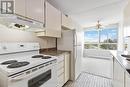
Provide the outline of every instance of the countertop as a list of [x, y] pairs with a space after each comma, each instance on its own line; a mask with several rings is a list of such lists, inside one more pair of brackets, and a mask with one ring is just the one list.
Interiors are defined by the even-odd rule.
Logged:
[[70, 53], [70, 51], [57, 50], [47, 50], [49, 51], [45, 51], [39, 52], [42, 54], [55, 56], [58, 56], [62, 54], [67, 52]]
[[118, 51], [110, 51], [111, 53], [117, 61], [118, 62], [119, 62], [122, 67], [130, 74], [130, 61], [126, 60], [126, 58], [121, 56], [123, 53], [124, 55], [124, 52]]

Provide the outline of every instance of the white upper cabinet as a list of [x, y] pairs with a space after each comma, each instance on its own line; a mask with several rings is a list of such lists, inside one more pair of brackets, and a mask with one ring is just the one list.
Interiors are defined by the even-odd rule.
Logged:
[[15, 0], [15, 13], [22, 16], [27, 17], [34, 20], [44, 23], [44, 0]]
[[42, 36], [57, 37], [57, 38], [61, 37], [61, 12], [51, 5], [50, 3], [46, 2], [45, 5], [45, 10], [46, 8], [45, 13], [45, 33], [41, 32], [39, 32], [38, 31], [37, 36]]
[[61, 37], [61, 12], [54, 7], [50, 4], [47, 2], [46, 3], [46, 21], [45, 25], [47, 29], [47, 33], [46, 31], [47, 35], [51, 36], [49, 35], [53, 35], [57, 37]]
[[20, 16], [25, 16], [26, 15], [25, 11], [26, 13], [26, 0], [15, 0], [15, 14], [22, 15]]
[[30, 19], [32, 19], [39, 22], [43, 23], [46, 26], [44, 27], [43, 27], [45, 31], [37, 31], [36, 34], [38, 36], [56, 37], [59, 38], [61, 37], [61, 12], [49, 3], [47, 1], [43, 0], [15, 0], [15, 13], [22, 16], [26, 17]]
[[26, 0], [26, 15], [27, 17], [40, 22], [44, 22], [44, 0]]
[[62, 14], [62, 27], [70, 29], [74, 29], [73, 23], [71, 18], [67, 15]]

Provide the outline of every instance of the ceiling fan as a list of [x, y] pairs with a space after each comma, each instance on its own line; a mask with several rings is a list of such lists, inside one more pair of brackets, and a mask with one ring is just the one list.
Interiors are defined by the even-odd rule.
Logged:
[[95, 26], [97, 30], [102, 30], [104, 27], [100, 22], [98, 19], [96, 26]]
[[95, 26], [95, 23], [94, 25], [92, 24], [93, 25], [85, 28], [83, 29], [89, 29], [90, 28], [91, 29], [102, 30], [106, 27], [102, 25], [99, 20], [98, 20]]
[[96, 24], [92, 24], [92, 26], [84, 27], [85, 31], [87, 29], [94, 29], [95, 31], [95, 29], [99, 31], [101, 31], [107, 28], [114, 27], [118, 27], [118, 23], [112, 22], [114, 23], [104, 23], [102, 24], [99, 19]]

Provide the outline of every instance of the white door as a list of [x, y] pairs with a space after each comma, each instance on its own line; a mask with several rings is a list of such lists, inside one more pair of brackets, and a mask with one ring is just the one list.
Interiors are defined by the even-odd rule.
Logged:
[[74, 47], [75, 53], [74, 53], [75, 67], [75, 79], [77, 79], [81, 72], [81, 62], [83, 55], [83, 43], [82, 45], [83, 41], [83, 38], [82, 40], [83, 36], [83, 34], [80, 30], [80, 32], [76, 32], [75, 35], [75, 42], [73, 43], [75, 43]]
[[81, 72], [81, 64], [82, 52], [81, 53], [82, 49], [82, 46], [75, 46], [75, 59], [74, 57], [75, 61], [75, 81], [77, 79]]

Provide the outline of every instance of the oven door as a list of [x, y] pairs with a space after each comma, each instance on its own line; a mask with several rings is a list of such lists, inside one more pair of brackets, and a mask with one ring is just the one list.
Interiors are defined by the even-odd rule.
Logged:
[[56, 87], [57, 85], [57, 70], [56, 72], [57, 68], [56, 70], [56, 64], [52, 64], [52, 65], [47, 66], [43, 68], [42, 68], [30, 73], [30, 74], [22, 76], [20, 76], [13, 78], [9, 78], [8, 87]]

